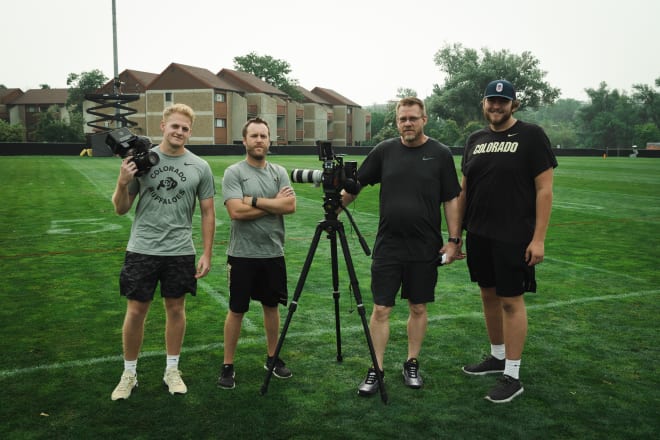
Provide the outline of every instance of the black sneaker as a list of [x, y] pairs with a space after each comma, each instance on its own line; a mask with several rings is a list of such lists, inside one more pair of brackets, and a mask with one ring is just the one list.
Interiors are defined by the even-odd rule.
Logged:
[[464, 366], [461, 370], [467, 374], [474, 375], [482, 375], [500, 373], [504, 372], [505, 366], [505, 359], [500, 360], [490, 355], [486, 357], [481, 363]]
[[422, 378], [419, 373], [419, 364], [416, 358], [412, 358], [403, 363], [403, 373], [404, 381], [405, 385], [411, 388], [417, 389], [422, 387], [423, 382]]
[[[275, 365], [273, 369], [273, 373], [276, 377], [280, 378], [285, 379], [292, 377], [292, 371], [286, 367], [284, 362], [278, 357], [276, 361], [275, 360]], [[268, 371], [273, 362], [273, 357], [268, 356], [264, 368]]]
[[[358, 388], [358, 394], [361, 396], [369, 396], [375, 394], [378, 390], [379, 386], [376, 371], [374, 367], [370, 367], [367, 374], [366, 378], [361, 382]], [[381, 370], [381, 377], [384, 378], [384, 374]]]
[[498, 385], [491, 389], [485, 398], [490, 401], [496, 403], [504, 403], [509, 402], [519, 395], [523, 393], [524, 389], [520, 380], [511, 377], [507, 375], [502, 375], [498, 380]]
[[235, 389], [235, 373], [233, 364], [223, 364], [222, 371], [221, 369], [220, 375], [217, 382], [218, 387], [226, 389]]

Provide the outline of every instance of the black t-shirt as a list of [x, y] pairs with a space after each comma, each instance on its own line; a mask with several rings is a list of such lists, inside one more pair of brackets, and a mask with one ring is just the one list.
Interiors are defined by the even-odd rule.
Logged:
[[502, 132], [494, 132], [488, 127], [469, 135], [462, 161], [462, 173], [467, 178], [466, 209], [463, 228], [477, 235], [511, 243], [529, 243], [534, 233], [536, 214], [536, 192], [534, 178], [544, 171], [557, 166], [557, 161], [551, 149], [549, 140], [541, 127], [518, 120], [510, 129]]
[[401, 261], [429, 261], [436, 257], [438, 251], [442, 246], [441, 226], [442, 222], [441, 203], [455, 198], [461, 192], [451, 150], [432, 138], [420, 147], [412, 148], [404, 146], [399, 138], [393, 138], [382, 142], [373, 149], [365, 159], [358, 170], [358, 179], [362, 185], [372, 185], [380, 183], [380, 215], [378, 231], [373, 254], [374, 258], [395, 258]]

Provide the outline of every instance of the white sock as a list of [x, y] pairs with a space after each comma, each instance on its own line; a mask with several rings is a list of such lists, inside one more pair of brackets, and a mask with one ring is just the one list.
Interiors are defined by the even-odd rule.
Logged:
[[168, 354], [166, 358], [166, 369], [178, 369], [178, 367], [179, 359], [180, 355], [170, 355]]
[[512, 360], [506, 359], [505, 366], [504, 375], [507, 375], [515, 379], [519, 379], [519, 372], [521, 361], [522, 360]]
[[137, 358], [136, 360], [128, 361], [129, 360], [124, 360], [124, 370], [127, 371], [132, 372], [130, 373], [136, 374], [137, 362]]
[[496, 359], [501, 360], [505, 359], [505, 346], [504, 344], [500, 344], [496, 345], [491, 344], [491, 355], [496, 358]]

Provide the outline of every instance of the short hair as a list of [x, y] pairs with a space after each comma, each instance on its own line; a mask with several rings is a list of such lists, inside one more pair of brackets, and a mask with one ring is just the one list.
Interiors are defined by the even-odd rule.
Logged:
[[396, 111], [397, 115], [400, 107], [405, 106], [414, 106], [416, 105], [420, 107], [422, 111], [422, 116], [424, 117], [428, 116], [426, 114], [424, 102], [420, 99], [416, 97], [404, 97], [397, 103], [396, 107]]
[[243, 138], [246, 138], [249, 125], [254, 124], [262, 124], [266, 126], [268, 130], [269, 138], [270, 136], [270, 131], [268, 123], [264, 120], [258, 117], [248, 119], [246, 123], [244, 125], [242, 130], [242, 134]]
[[191, 121], [191, 126], [194, 122], [195, 118], [195, 114], [192, 108], [185, 104], [177, 103], [172, 105], [165, 108], [163, 112], [163, 121], [167, 120], [169, 116], [175, 113], [179, 113], [184, 115], [188, 117]]

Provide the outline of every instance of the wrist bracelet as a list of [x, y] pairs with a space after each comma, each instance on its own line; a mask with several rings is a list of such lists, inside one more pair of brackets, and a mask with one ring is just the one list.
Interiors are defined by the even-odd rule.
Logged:
[[252, 197], [252, 201], [251, 203], [252, 207], [257, 208], [257, 197], [252, 196], [254, 197]]

